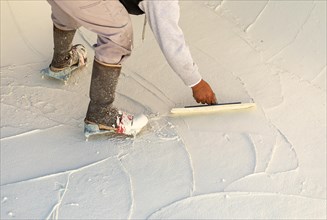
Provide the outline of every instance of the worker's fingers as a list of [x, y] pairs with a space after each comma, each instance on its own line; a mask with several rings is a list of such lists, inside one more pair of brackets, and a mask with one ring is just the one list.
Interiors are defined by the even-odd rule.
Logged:
[[201, 80], [200, 83], [193, 87], [192, 88], [193, 92], [193, 96], [197, 103], [207, 104], [210, 105], [218, 103], [216, 97], [209, 84], [203, 80]]

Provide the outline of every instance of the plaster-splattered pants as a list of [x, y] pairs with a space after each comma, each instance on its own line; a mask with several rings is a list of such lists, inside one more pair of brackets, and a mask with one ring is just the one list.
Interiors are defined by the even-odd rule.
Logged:
[[52, 9], [52, 19], [55, 26], [62, 30], [74, 30], [82, 26], [98, 35], [97, 41], [97, 45], [95, 49], [95, 55], [96, 59], [102, 62], [110, 64], [120, 64], [122, 60], [130, 55], [133, 36], [132, 26], [129, 14], [123, 5], [117, 0], [104, 1], [102, 0], [80, 0], [82, 1], [74, 0], [48, 0], [49, 3]]

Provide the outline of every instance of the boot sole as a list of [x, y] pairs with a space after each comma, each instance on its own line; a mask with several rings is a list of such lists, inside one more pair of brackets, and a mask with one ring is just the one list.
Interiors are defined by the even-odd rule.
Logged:
[[86, 50], [84, 46], [80, 44], [78, 44], [74, 46], [74, 47], [77, 52], [79, 56], [79, 61], [75, 64], [71, 66], [62, 69], [58, 69], [58, 71], [53, 71], [50, 69], [50, 65], [48, 68], [41, 70], [41, 73], [45, 76], [46, 76], [59, 80], [67, 82], [68, 80], [74, 71], [87, 65], [87, 54]]
[[130, 133], [119, 133], [116, 128], [105, 126], [106, 125], [97, 124], [87, 121], [84, 122], [84, 134], [87, 139], [91, 136], [96, 135], [106, 134], [111, 133], [124, 136], [134, 136], [138, 134], [143, 128], [147, 124], [148, 120], [146, 120], [142, 126], [140, 128], [132, 130]]
[[74, 66], [68, 67], [62, 70], [57, 72], [51, 71], [50, 67], [47, 68], [42, 70], [41, 73], [45, 76], [59, 80], [64, 81], [68, 81], [68, 80], [71, 76], [74, 71], [85, 66], [85, 65], [81, 66]]
[[85, 123], [84, 126], [84, 134], [86, 138], [89, 138], [91, 136], [101, 134], [116, 133], [116, 129], [115, 128], [105, 129], [100, 129], [98, 125], [97, 124], [93, 124]]

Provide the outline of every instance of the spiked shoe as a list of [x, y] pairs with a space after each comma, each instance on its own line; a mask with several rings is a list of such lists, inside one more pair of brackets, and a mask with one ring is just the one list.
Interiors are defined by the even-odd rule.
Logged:
[[79, 44], [72, 46], [72, 43], [76, 30], [66, 31], [61, 30], [54, 26], [53, 27], [54, 49], [53, 59], [49, 67], [43, 70], [42, 73], [47, 76], [57, 79], [67, 81], [75, 69], [85, 65], [87, 60], [87, 53], [85, 48], [83, 45]]

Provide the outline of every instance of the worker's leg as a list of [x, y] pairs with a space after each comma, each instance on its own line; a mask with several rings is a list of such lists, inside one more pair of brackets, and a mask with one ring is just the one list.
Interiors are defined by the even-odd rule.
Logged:
[[[63, 11], [71, 17], [77, 24], [82, 26], [98, 35], [97, 43], [95, 49], [95, 55], [96, 59], [107, 64], [119, 64], [127, 57], [131, 54], [131, 50], [133, 37], [133, 31], [130, 17], [124, 6], [117, 0], [111, 0], [109, 1], [97, 0], [69, 1], [49, 0], [47, 1], [53, 1]], [[62, 26], [67, 29], [74, 27], [74, 22], [65, 23], [61, 20], [67, 21], [67, 19], [55, 18]]]
[[115, 95], [115, 91], [118, 83], [118, 79], [121, 71], [121, 62], [130, 55], [132, 46], [133, 32], [130, 17], [123, 5], [118, 0], [104, 1], [98, 0], [92, 1], [88, 0], [84, 1], [56, 1], [60, 8], [68, 14], [79, 24], [98, 35], [98, 39], [95, 48], [95, 59], [93, 65], [90, 89], [90, 101], [85, 121], [85, 133], [87, 136], [91, 133], [97, 133], [102, 131], [111, 130], [121, 133], [129, 134], [136, 133], [148, 122], [145, 116], [134, 117], [118, 110], [114, 105]]
[[53, 58], [49, 69], [46, 70], [46, 75], [59, 79], [66, 80], [74, 69], [84, 64], [86, 60], [86, 51], [83, 45], [77, 45], [73, 46], [72, 43], [76, 30], [80, 25], [68, 14], [64, 11], [57, 5], [55, 1], [49, 0], [48, 2], [50, 3], [52, 11], [53, 29], [53, 35], [54, 47]]

